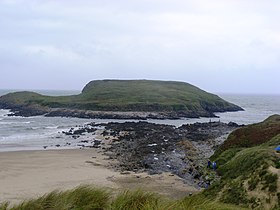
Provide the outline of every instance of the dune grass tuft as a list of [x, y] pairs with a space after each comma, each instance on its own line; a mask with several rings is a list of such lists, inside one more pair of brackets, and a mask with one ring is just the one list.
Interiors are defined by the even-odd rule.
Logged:
[[126, 191], [118, 195], [112, 203], [111, 205], [111, 209], [114, 210], [132, 209], [135, 210], [154, 210], [159, 209], [159, 205], [161, 202], [160, 196], [154, 193], [145, 192], [140, 190], [138, 190], [133, 192], [129, 191]]
[[9, 209], [7, 204], [4, 204], [2, 209], [4, 210], [8, 209], [12, 210], [71, 210], [78, 210], [82, 209], [85, 210], [91, 210], [93, 209], [97, 210], [108, 209], [110, 202], [109, 203], [110, 197], [110, 193], [103, 189], [86, 186], [81, 186], [73, 190], [70, 190], [62, 192], [58, 191], [54, 191], [41, 197], [37, 199], [33, 199], [25, 201], [10, 208]]
[[115, 196], [106, 190], [101, 188], [97, 188], [89, 186], [82, 186], [71, 190], [63, 191], [55, 191], [35, 199], [27, 200], [17, 205], [11, 206], [6, 202], [0, 204], [0, 210], [186, 210], [184, 209], [193, 210], [223, 210], [232, 210], [238, 206], [234, 206], [207, 199], [205, 196], [199, 194], [180, 200], [169, 200], [158, 194], [140, 190], [132, 191], [125, 191]]
[[214, 199], [210, 199], [206, 197], [202, 194], [201, 193], [190, 197], [187, 197], [180, 201], [175, 202], [172, 208], [167, 208], [169, 209], [184, 210], [188, 209], [186, 210], [234, 210], [238, 209], [242, 210], [243, 209], [245, 210], [246, 208], [242, 208], [239, 206], [218, 202]]
[[7, 210], [8, 208], [9, 202], [3, 202], [5, 203], [1, 203], [0, 206], [0, 210]]

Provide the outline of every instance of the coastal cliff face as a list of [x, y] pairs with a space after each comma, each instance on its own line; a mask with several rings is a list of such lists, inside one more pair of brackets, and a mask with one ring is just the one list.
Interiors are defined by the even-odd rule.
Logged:
[[215, 117], [214, 112], [239, 111], [243, 109], [222, 99], [216, 95], [206, 92], [190, 84], [181, 82], [163, 81], [137, 80], [101, 80], [99, 81], [92, 81], [87, 84], [80, 95], [54, 97], [41, 95], [33, 92], [22, 92], [10, 93], [0, 97], [0, 108], [11, 109], [16, 115], [27, 116], [41, 115], [44, 114], [47, 116], [68, 116], [86, 118], [107, 118], [130, 119], [145, 119], [149, 118], [158, 119], [175, 119], [183, 117]]

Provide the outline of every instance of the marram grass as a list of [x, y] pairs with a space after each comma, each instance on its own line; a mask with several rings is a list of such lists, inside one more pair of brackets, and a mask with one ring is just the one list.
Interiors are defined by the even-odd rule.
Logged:
[[111, 209], [118, 210], [129, 209], [142, 210], [155, 209], [159, 209], [160, 201], [160, 196], [154, 193], [144, 192], [140, 190], [138, 190], [133, 192], [127, 191], [121, 193], [112, 201], [111, 205]]
[[168, 200], [160, 195], [155, 193], [146, 192], [141, 190], [131, 191], [125, 191], [114, 196], [112, 193], [105, 189], [88, 186], [82, 186], [72, 190], [62, 191], [54, 191], [41, 197], [24, 201], [22, 203], [12, 206], [7, 202], [0, 204], [0, 210], [199, 210], [229, 210], [240, 209], [240, 207], [225, 204], [210, 200], [199, 194], [180, 200]]
[[19, 204], [9, 208], [8, 207], [7, 203], [4, 203], [1, 207], [0, 205], [0, 210], [4, 210], [8, 209], [15, 210], [68, 210], [80, 210], [103, 209], [107, 209], [109, 206], [110, 193], [103, 189], [86, 186], [82, 186], [75, 189], [62, 192], [58, 191], [54, 191], [41, 197], [34, 199], [27, 200]]

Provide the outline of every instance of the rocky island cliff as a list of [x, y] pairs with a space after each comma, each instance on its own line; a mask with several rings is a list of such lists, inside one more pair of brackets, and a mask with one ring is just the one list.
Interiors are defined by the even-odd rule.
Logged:
[[138, 80], [96, 80], [88, 83], [83, 89], [81, 94], [69, 96], [47, 96], [32, 92], [25, 91], [21, 92], [10, 93], [0, 97], [0, 108], [5, 109], [10, 109], [15, 115], [26, 116], [44, 115], [49, 116], [62, 116], [69, 117], [92, 118], [123, 119], [145, 119], [149, 118], [158, 119], [176, 119], [184, 117], [194, 118], [199, 117], [215, 117], [214, 112], [240, 111], [242, 108], [226, 101], [218, 96], [202, 90], [190, 84], [182, 82], [166, 81]]

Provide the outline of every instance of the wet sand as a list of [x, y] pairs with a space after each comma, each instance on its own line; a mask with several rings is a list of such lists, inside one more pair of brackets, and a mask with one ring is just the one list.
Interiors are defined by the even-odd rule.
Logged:
[[110, 189], [114, 191], [121, 191], [125, 189], [136, 189], [141, 188], [150, 191], [157, 192], [172, 198], [180, 198], [185, 196], [192, 192], [198, 191], [195, 188], [185, 185], [180, 178], [167, 173], [152, 176], [145, 173], [137, 174], [130, 172], [123, 174], [110, 169], [110, 163], [106, 156], [94, 149], [73, 149], [69, 150], [56, 150], [34, 151], [0, 152], [0, 203], [4, 201], [9, 201], [12, 203], [17, 203], [29, 198], [35, 198], [49, 192], [56, 190], [60, 190], [71, 189], [80, 185], [87, 184]]

